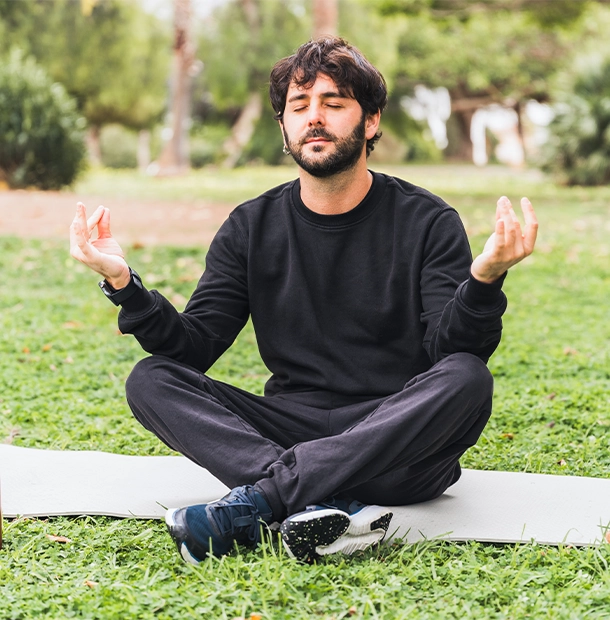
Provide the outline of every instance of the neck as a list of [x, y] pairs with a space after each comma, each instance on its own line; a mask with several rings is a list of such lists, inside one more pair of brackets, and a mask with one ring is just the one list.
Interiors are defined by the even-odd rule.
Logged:
[[366, 159], [364, 156], [354, 167], [327, 178], [314, 177], [300, 168], [299, 174], [301, 186], [301, 198], [304, 204], [313, 212], [325, 215], [335, 215], [347, 212], [354, 208], [364, 199], [372, 184], [372, 174], [367, 170]]

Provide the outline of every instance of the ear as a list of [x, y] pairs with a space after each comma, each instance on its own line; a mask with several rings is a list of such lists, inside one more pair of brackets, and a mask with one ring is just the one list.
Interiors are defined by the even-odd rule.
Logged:
[[376, 134], [378, 130], [381, 116], [381, 112], [377, 111], [375, 114], [367, 115], [365, 125], [365, 136], [367, 140], [373, 138]]

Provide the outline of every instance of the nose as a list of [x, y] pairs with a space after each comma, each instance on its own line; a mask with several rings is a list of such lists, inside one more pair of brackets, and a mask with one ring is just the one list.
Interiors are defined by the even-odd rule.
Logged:
[[308, 114], [308, 126], [319, 126], [324, 125], [324, 119], [323, 108], [319, 103], [315, 102], [311, 102], [309, 107]]

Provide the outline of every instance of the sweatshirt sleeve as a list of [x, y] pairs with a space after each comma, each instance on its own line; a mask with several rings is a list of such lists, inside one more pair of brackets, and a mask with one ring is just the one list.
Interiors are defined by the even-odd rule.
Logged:
[[183, 313], [178, 312], [169, 301], [157, 291], [140, 290], [123, 303], [119, 318], [119, 329], [124, 333], [133, 334], [144, 350], [150, 353], [169, 357], [205, 372], [233, 342], [248, 320], [249, 312], [245, 242], [245, 236], [230, 216], [221, 227], [211, 244], [206, 259], [206, 268]]
[[475, 355], [486, 362], [498, 346], [502, 331], [502, 316], [508, 303], [501, 287], [506, 276], [491, 284], [481, 283], [470, 275], [472, 257], [465, 231], [457, 213], [451, 209], [441, 213], [431, 226], [426, 243], [421, 280], [423, 314], [421, 318], [426, 327], [424, 345], [433, 364], [454, 352], [467, 352]]

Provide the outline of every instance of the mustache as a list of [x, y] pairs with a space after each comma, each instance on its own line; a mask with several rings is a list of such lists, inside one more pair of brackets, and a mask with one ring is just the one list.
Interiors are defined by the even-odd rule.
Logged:
[[301, 146], [305, 144], [308, 140], [316, 138], [321, 138], [329, 140], [334, 142], [336, 139], [334, 135], [323, 128], [317, 128], [310, 129], [299, 142]]

